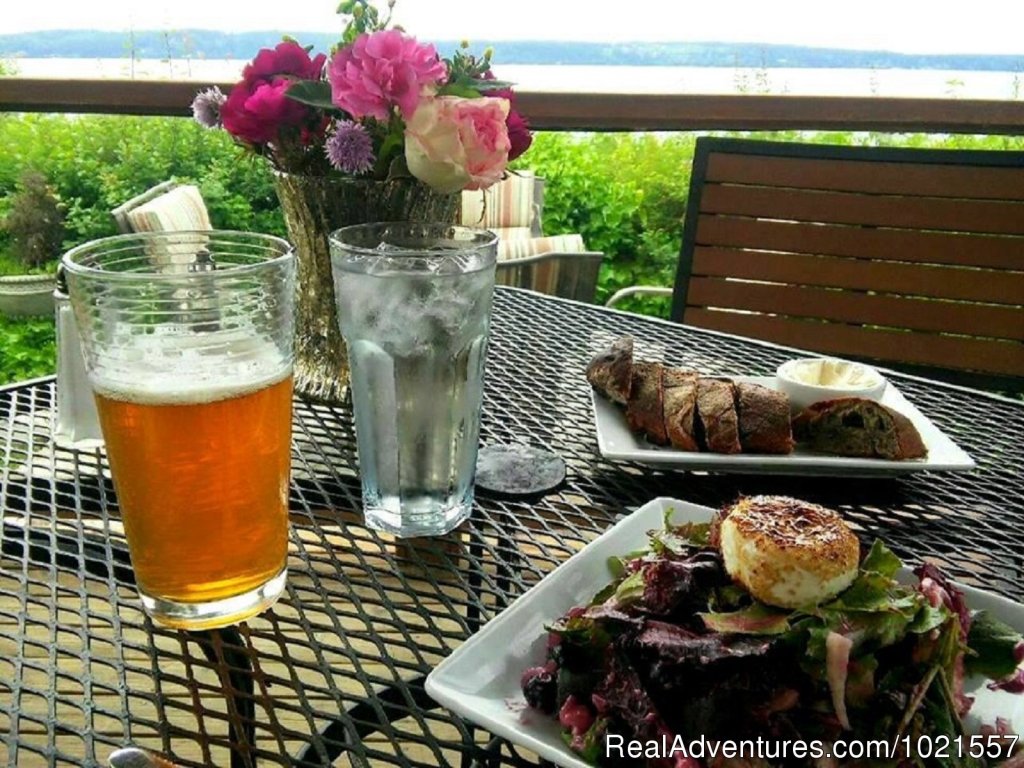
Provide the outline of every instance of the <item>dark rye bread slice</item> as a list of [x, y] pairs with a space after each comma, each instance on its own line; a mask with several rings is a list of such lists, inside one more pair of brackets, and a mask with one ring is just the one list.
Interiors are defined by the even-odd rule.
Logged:
[[734, 393], [734, 386], [731, 381], [708, 378], [699, 378], [697, 389], [697, 424], [696, 433], [699, 444], [712, 452], [727, 454], [739, 453], [741, 449], [738, 432], [738, 421]]
[[630, 396], [633, 362], [633, 338], [625, 335], [612, 343], [610, 347], [593, 357], [586, 370], [587, 380], [596, 390], [615, 403], [626, 404]]
[[738, 414], [739, 438], [743, 451], [752, 453], [773, 454], [788, 454], [792, 452], [794, 443], [792, 435], [789, 398], [785, 394], [758, 384], [741, 382], [736, 384], [736, 402]]
[[663, 373], [663, 406], [665, 427], [668, 439], [672, 446], [681, 451], [699, 451], [695, 433], [696, 403], [698, 375], [695, 371], [677, 368], [666, 368]]
[[632, 377], [630, 397], [626, 405], [626, 417], [629, 428], [635, 432], [639, 431], [645, 433], [649, 441], [658, 445], [668, 445], [668, 439], [664, 422], [663, 400], [664, 396], [663, 375], [664, 366], [659, 362], [635, 362], [632, 367]]
[[793, 419], [793, 432], [798, 441], [815, 451], [835, 455], [861, 457], [873, 457], [891, 460], [901, 460], [926, 457], [927, 450], [916, 428], [904, 415], [872, 400], [850, 397], [814, 403]]

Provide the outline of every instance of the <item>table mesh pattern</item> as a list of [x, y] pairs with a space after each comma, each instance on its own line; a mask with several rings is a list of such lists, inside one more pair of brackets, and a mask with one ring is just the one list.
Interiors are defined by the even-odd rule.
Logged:
[[54, 382], [46, 380], [0, 390], [0, 505], [4, 513], [0, 566], [0, 751], [11, 765], [104, 765], [109, 751], [128, 743], [149, 747], [186, 766], [534, 764], [533, 757], [436, 708], [423, 691], [424, 675], [484, 622], [623, 515], [656, 496], [674, 496], [715, 507], [748, 493], [787, 493], [838, 508], [866, 540], [882, 535], [906, 559], [935, 561], [963, 580], [1018, 599], [1024, 598], [1024, 477], [1019, 436], [1024, 430], [1024, 405], [906, 377], [893, 378], [907, 397], [973, 456], [979, 467], [970, 474], [930, 473], [896, 479], [850, 480], [720, 475], [681, 472], [606, 461], [597, 452], [589, 393], [582, 371], [592, 352], [624, 331], [636, 336], [639, 354], [697, 368], [708, 374], [769, 374], [791, 351], [510, 289], [498, 289], [487, 371], [482, 442], [517, 442], [553, 450], [565, 459], [569, 471], [563, 486], [537, 499], [507, 499], [479, 494], [472, 521], [445, 539], [399, 541], [362, 527], [353, 426], [350, 411], [296, 401], [291, 496], [292, 532], [287, 593], [275, 608], [236, 629], [188, 634], [153, 625], [138, 604], [112, 483], [102, 453], [67, 450], [51, 443]]

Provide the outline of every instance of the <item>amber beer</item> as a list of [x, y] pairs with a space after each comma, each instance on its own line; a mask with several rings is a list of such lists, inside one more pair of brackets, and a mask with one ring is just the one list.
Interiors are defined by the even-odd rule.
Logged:
[[[244, 595], [285, 577], [287, 546], [287, 512], [290, 454], [292, 376], [290, 368], [247, 385], [231, 381], [204, 388], [182, 371], [181, 387], [165, 377], [148, 388], [114, 391], [94, 381], [98, 410], [138, 585], [147, 609], [160, 615], [159, 603], [202, 604]], [[211, 626], [242, 620], [273, 603], [270, 598], [262, 603], [248, 601], [242, 612], [209, 622]], [[199, 629], [195, 620], [183, 620], [178, 626]]]

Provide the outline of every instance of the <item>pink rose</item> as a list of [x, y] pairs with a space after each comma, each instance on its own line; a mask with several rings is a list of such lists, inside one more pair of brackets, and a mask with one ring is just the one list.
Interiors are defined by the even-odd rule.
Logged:
[[263, 144], [279, 140], [282, 129], [297, 128], [303, 136], [317, 127], [308, 125], [315, 117], [315, 113], [306, 106], [286, 97], [289, 86], [297, 79], [320, 79], [327, 56], [321, 54], [312, 59], [304, 48], [293, 42], [284, 42], [272, 49], [261, 49], [255, 58], [243, 71], [243, 79], [233, 87], [221, 109], [220, 116], [223, 127], [235, 138], [251, 144]]
[[509, 109], [508, 99], [486, 97], [473, 99], [448, 96], [425, 99], [407, 123], [405, 139], [406, 160], [411, 174], [442, 193], [452, 193], [465, 189], [483, 189], [502, 179], [508, 160], [510, 143], [506, 120]]
[[446, 65], [439, 58], [433, 45], [419, 43], [395, 28], [361, 35], [350, 45], [339, 50], [334, 56], [328, 68], [328, 76], [332, 89], [332, 99], [335, 104], [356, 119], [370, 116], [383, 121], [389, 119], [391, 107], [397, 105], [403, 117], [407, 118], [415, 112], [425, 88], [444, 82], [447, 75]]

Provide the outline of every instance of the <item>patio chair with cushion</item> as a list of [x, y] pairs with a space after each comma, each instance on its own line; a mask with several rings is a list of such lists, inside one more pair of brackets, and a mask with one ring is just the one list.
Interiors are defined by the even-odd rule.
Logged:
[[[179, 231], [208, 231], [213, 229], [204, 200], [198, 188], [193, 185], [179, 185], [171, 180], [161, 183], [114, 209], [112, 213], [122, 233], [170, 232]], [[196, 242], [195, 237], [185, 237], [180, 243], [172, 242], [150, 243], [147, 247], [151, 258], [154, 262], [172, 265], [174, 270], [187, 271], [195, 256]]]
[[530, 171], [518, 171], [484, 191], [467, 191], [462, 193], [460, 223], [466, 226], [485, 227], [499, 235], [497, 283], [526, 288], [548, 294], [593, 303], [603, 253], [587, 250], [581, 234], [567, 234], [545, 237], [542, 233], [543, 196], [545, 180]]
[[[671, 315], [675, 321], [840, 356], [871, 360], [947, 379], [994, 388], [1024, 390], [1024, 152], [848, 147], [701, 137], [697, 142]], [[621, 301], [622, 291], [608, 302]]]
[[165, 181], [134, 197], [111, 211], [121, 233], [184, 230], [208, 230], [212, 228], [205, 203], [198, 188], [192, 185], [180, 185], [173, 181]]
[[502, 240], [520, 238], [538, 237], [543, 235], [542, 223], [544, 188], [545, 180], [528, 170], [509, 173], [507, 178], [485, 190], [467, 190], [461, 194], [460, 223], [464, 226], [487, 228], [495, 232]]
[[578, 234], [533, 238], [521, 238], [499, 242], [496, 280], [497, 284], [521, 287], [548, 294], [590, 303], [594, 300], [603, 253], [586, 250], [582, 236]]

